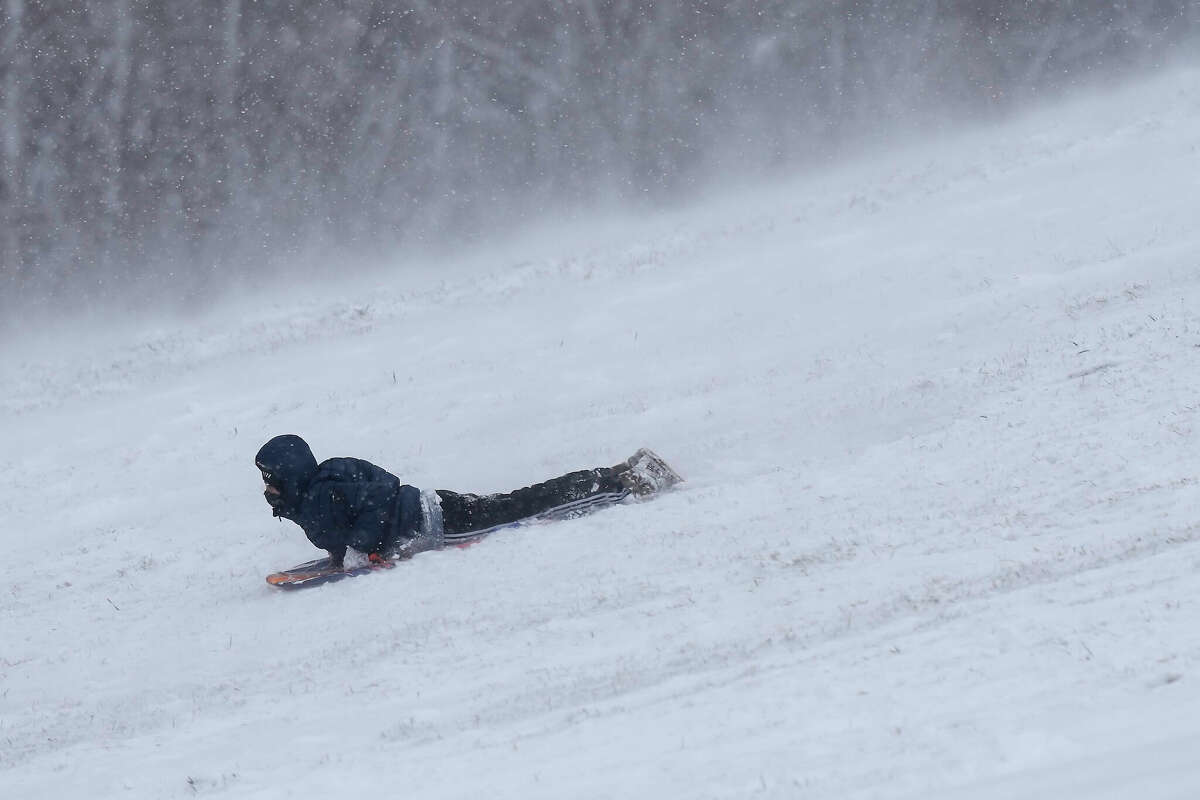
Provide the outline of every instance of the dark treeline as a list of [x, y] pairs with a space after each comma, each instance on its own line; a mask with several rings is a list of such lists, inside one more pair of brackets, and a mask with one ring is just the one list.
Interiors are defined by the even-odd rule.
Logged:
[[993, 108], [1079, 78], [1097, 67], [1145, 59], [1200, 29], [1200, 0], [747, 0], [680, 2], [641, 0], [104, 0], [0, 0], [0, 304], [80, 296], [120, 296], [147, 285], [166, 284], [182, 295], [204, 290], [250, 264], [271, 267], [328, 248], [361, 248], [473, 230], [504, 212], [586, 204], [599, 198], [664, 196], [702, 173], [714, 159], [737, 153], [744, 169], [785, 164], [917, 110]]

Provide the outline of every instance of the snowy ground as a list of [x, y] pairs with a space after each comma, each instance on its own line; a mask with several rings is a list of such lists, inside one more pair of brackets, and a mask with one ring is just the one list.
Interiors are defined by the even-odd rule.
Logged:
[[[394, 276], [280, 292], [189, 321], [7, 343], [0, 359], [0, 544], [0, 798], [122, 797], [709, 798], [1195, 798], [1200, 790], [1200, 188], [1200, 72], [1192, 69], [1077, 101], [1004, 126], [894, 151], [768, 189], [715, 198], [685, 212], [554, 233], [448, 263], [398, 264]], [[501, 534], [472, 549], [423, 555], [392, 572], [288, 595], [267, 587], [264, 574], [316, 555], [297, 528], [270, 519], [251, 458], [262, 441], [282, 431], [304, 434], [320, 458], [356, 454], [420, 486], [491, 492], [622, 458], [640, 445], [654, 446], [690, 479], [682, 491], [576, 521]]]

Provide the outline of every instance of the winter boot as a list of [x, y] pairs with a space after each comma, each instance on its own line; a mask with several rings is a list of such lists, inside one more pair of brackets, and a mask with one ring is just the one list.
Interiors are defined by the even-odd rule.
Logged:
[[642, 448], [626, 461], [613, 467], [615, 476], [634, 496], [643, 497], [656, 493], [675, 485], [683, 480], [663, 459], [649, 449]]

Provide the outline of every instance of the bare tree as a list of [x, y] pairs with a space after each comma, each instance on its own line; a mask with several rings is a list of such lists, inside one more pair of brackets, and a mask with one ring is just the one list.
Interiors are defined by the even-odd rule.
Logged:
[[119, 294], [158, 283], [188, 296], [249, 261], [288, 264], [324, 248], [387, 247], [412, 236], [470, 236], [510, 216], [616, 196], [653, 202], [702, 178], [716, 161], [742, 168], [773, 168], [831, 150], [924, 109], [1002, 109], [1027, 94], [1055, 89], [1102, 65], [1132, 62], [1194, 37], [1200, 24], [1200, 0], [756, 0], [703, 0], [679, 5], [649, 0], [417, 0], [403, 5], [387, 0], [220, 0], [121, 0], [83, 5], [72, 0], [0, 0], [0, 303], [74, 292]]
[[24, 264], [22, 233], [26, 228], [25, 210], [27, 206], [25, 144], [27, 135], [23, 110], [25, 87], [29, 72], [29, 55], [25, 45], [25, 0], [5, 0], [4, 13], [0, 30], [0, 82], [3, 90], [3, 114], [0, 118], [0, 283], [9, 294], [19, 288]]

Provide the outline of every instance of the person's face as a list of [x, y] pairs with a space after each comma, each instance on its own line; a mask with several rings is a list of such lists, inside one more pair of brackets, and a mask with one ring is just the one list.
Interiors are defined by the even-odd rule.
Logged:
[[279, 487], [272, 482], [273, 475], [266, 470], [262, 470], [262, 475], [265, 487], [264, 492], [264, 496], [269, 504], [273, 507], [281, 501], [282, 497], [282, 493]]

